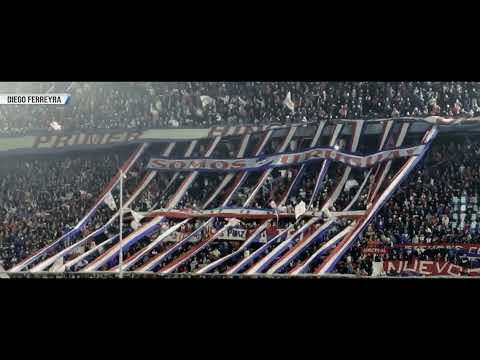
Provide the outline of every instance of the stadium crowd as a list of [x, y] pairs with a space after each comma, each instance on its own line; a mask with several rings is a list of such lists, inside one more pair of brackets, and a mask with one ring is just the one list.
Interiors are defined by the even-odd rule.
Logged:
[[[36, 130], [52, 129], [51, 123], [56, 121], [64, 130], [129, 128], [202, 127], [224, 125], [286, 123], [307, 121], [314, 122], [321, 119], [441, 115], [449, 117], [458, 116], [480, 116], [480, 106], [478, 99], [480, 92], [480, 83], [470, 82], [184, 82], [150, 83], [86, 83], [76, 82], [62, 88], [62, 92], [66, 92], [72, 95], [70, 102], [64, 106], [3, 105], [0, 109], [0, 135], [17, 135]], [[53, 85], [50, 83], [28, 83], [13, 89], [18, 92], [41, 92]], [[294, 111], [283, 104], [289, 92]], [[3, 92], [14, 90], [3, 87]]]
[[[377, 216], [364, 233], [362, 238], [337, 265], [337, 272], [361, 275], [372, 275], [373, 262], [400, 259], [441, 259], [467, 267], [477, 267], [477, 258], [448, 249], [415, 250], [399, 248], [397, 244], [480, 243], [480, 234], [476, 227], [477, 195], [480, 190], [479, 158], [480, 152], [480, 142], [468, 137], [455, 139], [440, 139], [434, 145], [425, 161], [419, 166]], [[70, 153], [54, 159], [50, 157], [10, 159], [1, 163], [2, 178], [0, 183], [1, 193], [0, 256], [7, 268], [54, 240], [74, 226], [92, 204], [105, 184], [110, 180], [119, 164], [127, 158], [133, 147], [114, 153], [101, 151], [90, 153]], [[299, 169], [274, 170], [255, 199], [255, 207], [270, 207], [271, 200], [280, 202]], [[242, 243], [219, 239], [210, 244], [195, 257], [179, 268], [177, 272], [196, 271], [209, 263], [237, 249]], [[217, 174], [199, 175], [178, 206], [190, 208], [202, 203], [216, 188], [222, 177]], [[312, 192], [318, 168], [313, 165], [308, 167], [296, 195], [291, 196], [287, 208], [291, 211], [297, 200], [308, 200]], [[313, 204], [317, 211], [342, 173], [344, 166], [333, 164], [324, 181], [323, 190]], [[131, 194], [145, 172], [145, 163], [151, 155], [148, 151], [138, 160], [125, 184], [125, 195]], [[155, 189], [148, 205], [157, 199], [172, 175], [156, 176], [154, 183]], [[89, 228], [97, 228], [113, 215], [113, 211], [103, 205]], [[322, 243], [317, 241], [305, 253], [287, 266], [287, 270], [291, 270], [307, 259]], [[350, 202], [356, 189], [344, 191], [334, 205], [340, 209]], [[171, 247], [173, 243], [165, 243], [154, 249], [153, 253], [141, 260], [136, 267], [144, 264], [147, 260]], [[151, 240], [144, 239], [126, 252], [125, 259], [133, 256]], [[373, 244], [386, 250], [379, 255], [365, 253], [364, 248]], [[189, 225], [180, 230], [179, 242], [196, 228]], [[175, 257], [191, 249], [196, 243], [188, 243]], [[200, 243], [206, 240], [211, 233], [208, 229], [199, 239]], [[311, 270], [325, 258], [325, 253], [311, 265]], [[256, 228], [256, 224], [247, 226], [250, 233]], [[184, 176], [179, 176], [177, 183], [183, 182]], [[255, 183], [258, 175], [251, 175]], [[103, 266], [104, 271], [114, 265]], [[333, 234], [337, 233], [339, 228], [334, 227]], [[246, 186], [245, 196], [251, 188]], [[113, 195], [118, 202], [118, 192]], [[167, 259], [161, 265], [167, 265]], [[94, 173], [95, 177], [87, 176]]]
[[[380, 210], [378, 214], [368, 226], [361, 240], [354, 244], [347, 255], [339, 263], [336, 270], [340, 273], [371, 275], [373, 261], [406, 260], [413, 257], [422, 260], [438, 259], [467, 267], [474, 267], [478, 264], [476, 256], [470, 258], [461, 252], [450, 249], [407, 249], [399, 247], [405, 245], [480, 244], [480, 233], [477, 224], [477, 200], [480, 189], [480, 141], [466, 136], [455, 139], [445, 139], [435, 143], [426, 159], [406, 181], [392, 199]], [[380, 249], [380, 254], [376, 255], [364, 251], [368, 246]]]
[[[103, 189], [110, 181], [121, 163], [126, 160], [133, 148], [128, 147], [116, 152], [89, 152], [71, 153], [54, 157], [49, 156], [16, 158], [4, 158], [0, 163], [0, 227], [0, 259], [4, 261], [4, 267], [8, 268], [56, 239], [74, 227], [93, 205]], [[104, 224], [114, 212], [106, 206], [101, 206], [85, 230], [87, 232]], [[131, 177], [138, 177], [140, 173], [140, 164], [132, 168]], [[131, 181], [130, 191], [135, 181]]]
[[[72, 152], [53, 157], [48, 155], [5, 158], [0, 163], [0, 245], [0, 260], [5, 268], [9, 268], [60, 237], [72, 229], [94, 204], [101, 192], [114, 176], [120, 166], [134, 152], [135, 146], [120, 147], [114, 152], [101, 150], [93, 152]], [[167, 185], [173, 175], [166, 173], [156, 175], [147, 188], [132, 204], [131, 208], [138, 211], [146, 211], [152, 208], [165, 206], [170, 198], [186, 175], [182, 173], [166, 193]], [[218, 182], [217, 177], [207, 176], [195, 181], [176, 208], [196, 208], [214, 188]], [[163, 145], [152, 145], [130, 169], [124, 182], [124, 200], [128, 199], [138, 185], [147, 171], [146, 164], [153, 154], [157, 154]], [[115, 212], [103, 202], [82, 232], [85, 235], [98, 228], [111, 218]], [[118, 186], [111, 192], [118, 208], [119, 202], [119, 190]], [[205, 150], [200, 146], [197, 155]], [[125, 225], [130, 226], [131, 217], [126, 217], [130, 220]], [[68, 246], [68, 240], [61, 247]]]
[[[480, 116], [479, 98], [480, 83], [456, 82], [443, 83], [417, 82], [385, 83], [355, 82], [285, 82], [281, 83], [251, 82], [190, 83], [90, 83], [70, 83], [67, 88], [73, 96], [70, 104], [62, 107], [6, 105], [0, 107], [0, 136], [24, 134], [34, 130], [50, 129], [53, 120], [67, 130], [114, 128], [203, 127], [218, 125], [285, 123], [341, 118], [361, 118], [433, 115], [456, 116]], [[337, 265], [337, 273], [371, 275], [374, 262], [415, 257], [421, 259], [441, 259], [467, 267], [479, 266], [477, 258], [448, 249], [414, 250], [398, 247], [405, 244], [437, 244], [480, 243], [477, 221], [477, 199], [480, 188], [480, 142], [468, 138], [435, 142], [427, 158], [414, 172], [370, 224], [363, 235]], [[133, 147], [120, 147], [118, 151], [74, 152], [58, 156], [28, 156], [1, 159], [0, 167], [0, 258], [5, 268], [10, 267], [61, 236], [74, 226], [86, 213], [115, 173], [118, 167], [132, 152]], [[272, 171], [248, 206], [256, 208], [274, 208], [283, 203], [290, 213], [299, 201], [310, 202], [319, 168], [318, 164], [307, 167], [305, 174], [288, 199], [282, 203], [291, 183], [298, 173], [299, 167]], [[187, 175], [159, 174], [131, 207], [138, 211], [166, 207], [173, 194]], [[196, 178], [175, 208], [201, 209], [226, 175], [202, 174]], [[177, 271], [194, 271], [239, 248], [240, 242], [221, 240], [210, 244], [198, 254], [180, 267]], [[314, 211], [321, 208], [346, 168], [333, 162], [324, 179], [322, 189], [312, 204]], [[125, 184], [125, 196], [131, 194], [144, 174], [147, 160], [160, 149], [153, 147], [135, 164]], [[356, 181], [357, 187], [341, 192], [332, 210], [343, 210], [350, 202], [367, 172], [352, 172], [349, 178]], [[243, 206], [261, 175], [252, 173], [227, 206]], [[209, 238], [213, 230], [208, 228], [196, 243], [189, 243], [157, 266], [156, 271]], [[100, 207], [86, 233], [104, 224], [115, 213], [105, 205]], [[322, 243], [317, 242], [286, 268], [291, 270], [307, 259]], [[54, 83], [22, 85], [22, 92], [44, 91], [55, 87]], [[213, 156], [234, 156], [238, 146], [223, 145]], [[139, 266], [171, 247], [172, 242], [160, 246], [139, 262]], [[144, 239], [128, 250], [126, 258], [133, 256], [151, 239]], [[263, 153], [274, 153], [280, 144], [278, 138], [268, 143]], [[207, 208], [221, 206], [226, 197], [221, 193]], [[293, 113], [283, 102], [289, 91], [295, 107]], [[195, 229], [190, 225], [181, 229], [178, 242]], [[375, 255], [363, 250], [373, 245], [384, 250]], [[205, 153], [207, 147], [203, 143], [191, 156], [199, 156]], [[256, 228], [256, 224], [243, 227], [249, 235]], [[365, 208], [365, 197], [361, 195], [358, 207]], [[221, 272], [234, 264], [226, 262]], [[340, 228], [334, 227], [329, 236], [338, 232]], [[240, 257], [245, 258], [258, 244]], [[113, 195], [118, 205], [118, 189]], [[226, 194], [231, 188], [231, 183], [224, 189]]]

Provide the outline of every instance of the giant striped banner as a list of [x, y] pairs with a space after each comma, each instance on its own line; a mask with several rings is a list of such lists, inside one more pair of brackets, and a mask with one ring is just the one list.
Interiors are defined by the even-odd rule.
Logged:
[[[397, 173], [393, 179], [381, 194], [368, 209], [366, 214], [363, 220], [359, 222], [349, 235], [346, 236], [332, 253], [328, 255], [324, 262], [319, 267], [315, 273], [322, 274], [332, 271], [339, 260], [346, 252], [360, 233], [361, 233], [383, 205], [390, 199], [400, 184], [409, 174], [421, 159], [429, 147], [427, 146], [421, 154], [417, 156], [409, 158], [403, 166]], [[438, 133], [438, 128], [434, 125], [425, 135], [421, 142], [425, 144], [431, 144]]]
[[[140, 228], [136, 230], [124, 239], [123, 239], [122, 243], [118, 243], [101, 256], [93, 261], [84, 269], [82, 271], [87, 272], [96, 270], [110, 261], [115, 256], [120, 253], [120, 249], [122, 250], [134, 244], [146, 236], [147, 236], [156, 231], [160, 222], [164, 220], [164, 217], [160, 216], [145, 224]], [[196, 171], [188, 175], [166, 205], [168, 208], [172, 208], [176, 206], [190, 185], [198, 174]], [[220, 141], [220, 137], [216, 137], [211, 143], [205, 155], [209, 157]]]

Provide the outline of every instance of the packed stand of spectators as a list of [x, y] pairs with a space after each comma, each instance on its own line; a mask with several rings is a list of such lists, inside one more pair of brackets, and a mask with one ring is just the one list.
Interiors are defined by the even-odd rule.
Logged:
[[[20, 135], [32, 130], [48, 129], [53, 130], [50, 124], [55, 120], [64, 130], [127, 128], [203, 127], [223, 125], [287, 123], [307, 121], [314, 122], [322, 118], [327, 119], [441, 115], [446, 116], [480, 116], [478, 99], [480, 92], [480, 83], [468, 82], [180, 82], [166, 83], [72, 83], [62, 90], [72, 95], [71, 101], [65, 106], [4, 105], [0, 107], [0, 135]], [[51, 87], [52, 83], [25, 83], [27, 84], [0, 88], [1, 92], [45, 92]], [[293, 112], [283, 104], [289, 91], [295, 107]]]
[[[329, 228], [324, 236], [318, 239], [310, 246], [304, 251], [300, 253], [298, 257], [294, 260], [290, 261], [283, 271], [285, 274], [298, 268], [304, 264], [328, 241], [330, 240], [339, 233], [347, 226], [351, 224], [352, 220], [344, 218], [340, 218]], [[311, 262], [306, 272], [313, 272], [316, 268], [335, 247], [333, 247], [330, 251], [326, 251], [326, 252], [314, 258]]]
[[[2, 222], [0, 226], [0, 239], [1, 253], [0, 258], [4, 259], [6, 268], [58, 238], [65, 232], [73, 227], [86, 213], [93, 204], [103, 187], [108, 183], [116, 171], [114, 154], [83, 154], [83, 155], [49, 158], [7, 159], [1, 161], [0, 165], [2, 176], [0, 180], [0, 218]], [[103, 220], [101, 215], [99, 221]]]
[[[239, 224], [227, 229], [215, 240], [204, 249], [178, 268], [177, 272], [195, 272], [205, 267], [211, 263], [221, 258], [238, 250], [247, 239], [253, 234], [260, 224], [258, 221], [243, 221]], [[255, 241], [237, 257], [233, 259], [237, 262], [248, 256], [266, 242], [279, 233], [278, 224], [271, 222]], [[211, 272], [217, 274], [227, 270], [228, 262], [216, 269]], [[281, 226], [287, 226], [283, 220]]]
[[[480, 244], [480, 232], [477, 224], [478, 198], [480, 191], [480, 142], [468, 136], [461, 136], [457, 138], [439, 138], [430, 151], [425, 161], [419, 165], [404, 183], [396, 194], [380, 211], [364, 232], [363, 237], [355, 243], [347, 255], [338, 264], [337, 271], [341, 273], [361, 273], [361, 275], [371, 275], [372, 261], [380, 261], [406, 259], [412, 256], [422, 260], [437, 258], [443, 260], [447, 259], [455, 264], [465, 264], [465, 267], [477, 260], [466, 262], [465, 257], [446, 249], [432, 249], [423, 251], [418, 249], [403, 249], [398, 246], [409, 245], [462, 244]], [[361, 250], [370, 245], [385, 249], [385, 254], [377, 255], [378, 259]]]
[[237, 241], [215, 241], [210, 244], [204, 249], [190, 258], [188, 260], [185, 264], [183, 264], [178, 268], [177, 272], [188, 272], [193, 273], [197, 271], [206, 266], [212, 262], [226, 255], [231, 253], [236, 250], [241, 246], [241, 242]]
[[[267, 180], [266, 185], [259, 193], [262, 194], [256, 201], [255, 205], [259, 207], [263, 207], [267, 204], [269, 200], [279, 200], [288, 188], [290, 183], [295, 176], [298, 169], [293, 168], [285, 170], [275, 170]], [[220, 180], [221, 176], [210, 174], [207, 176], [201, 176], [194, 182], [192, 190], [187, 193], [184, 198], [185, 200], [180, 203], [180, 207], [186, 206], [189, 207], [193, 205], [201, 199], [205, 200], [205, 195], [211, 194]], [[135, 177], [130, 177], [124, 182], [126, 199], [129, 193], [132, 193], [139, 180], [143, 175], [145, 170], [144, 166], [150, 155], [151, 154], [147, 153], [135, 164], [130, 173]], [[324, 198], [335, 181], [327, 176], [326, 183], [331, 183], [330, 186], [326, 186], [322, 195]], [[98, 225], [103, 223], [113, 214], [108, 208], [104, 207], [106, 216], [101, 219]], [[307, 171], [306, 175], [307, 183], [314, 185], [314, 179], [311, 178], [315, 171]], [[119, 163], [117, 159], [109, 159], [109, 165], [113, 174], [115, 170], [115, 165]], [[300, 189], [299, 193], [300, 199], [307, 200], [304, 190]], [[166, 183], [167, 179], [157, 175], [156, 179], [160, 182]], [[138, 250], [137, 247], [130, 249], [127, 257]], [[86, 176], [85, 168], [81, 167], [80, 168], [84, 177]], [[339, 168], [334, 172], [338, 177], [341, 173]], [[208, 188], [207, 194], [202, 193], [202, 188]], [[118, 205], [118, 194], [114, 194], [114, 196]], [[157, 184], [157, 192], [163, 188]], [[179, 181], [183, 180], [183, 175], [179, 177]], [[52, 240], [59, 236], [54, 236], [49, 240]], [[213, 186], [209, 187], [209, 180]], [[172, 186], [173, 191], [177, 186]], [[152, 151], [158, 151], [158, 149], [152, 149]], [[79, 182], [82, 178], [76, 178]], [[106, 178], [104, 183], [109, 182]], [[96, 183], [98, 187], [100, 183]], [[80, 184], [74, 183], [78, 186]]]
[[202, 176], [191, 185], [185, 194], [182, 198], [176, 208], [182, 209], [186, 209], [201, 210], [204, 204], [215, 191], [223, 178], [217, 174], [213, 175], [214, 174], [206, 175]]
[[[0, 220], [0, 260], [7, 269], [59, 238], [77, 224], [90, 208], [121, 165], [134, 150], [135, 146], [126, 146], [116, 151], [76, 152], [60, 155], [53, 158], [51, 156], [8, 158], [0, 163]], [[173, 174], [158, 173], [149, 186], [130, 207], [138, 211], [146, 211], [159, 204], [163, 192]], [[159, 153], [164, 145], [152, 144], [131, 168], [124, 181], [124, 201], [128, 200], [147, 171], [146, 164], [152, 155]], [[218, 183], [219, 175], [209, 174], [192, 183], [192, 187], [179, 205], [183, 207], [195, 208], [197, 202], [204, 201]], [[81, 236], [85, 236], [105, 223], [116, 212], [103, 203], [89, 224], [83, 229]], [[119, 186], [111, 192], [118, 208], [119, 202]], [[198, 155], [205, 151], [205, 146], [199, 146], [194, 155]], [[170, 188], [173, 193], [180, 184], [173, 184]], [[66, 241], [61, 247], [67, 247], [71, 241]], [[64, 261], [70, 260], [75, 254], [70, 254]], [[178, 178], [181, 182], [185, 175], [181, 173]], [[45, 255], [37, 261], [43, 261], [49, 254]], [[124, 228], [129, 229], [130, 220]]]
[[[290, 83], [175, 83], [71, 84], [69, 92], [73, 95], [71, 103], [65, 107], [21, 106], [0, 106], [0, 135], [22, 134], [27, 131], [50, 128], [51, 121], [56, 121], [65, 129], [177, 127], [193, 127], [232, 124], [254, 124], [280, 122], [316, 121], [320, 118], [337, 118], [382, 117], [436, 114], [448, 116], [479, 116], [478, 96], [480, 83]], [[117, 168], [130, 153], [125, 151], [118, 154], [99, 152], [89, 154], [73, 153], [54, 158], [13, 158], [0, 162], [0, 256], [6, 269], [59, 237], [74, 226], [84, 215]], [[480, 185], [479, 162], [480, 146], [478, 142], [468, 139], [464, 142], [437, 141], [426, 162], [419, 166], [395, 197], [382, 210], [346, 259], [351, 258], [351, 267], [340, 265], [341, 272], [368, 274], [373, 257], [364, 255], [361, 249], [366, 242], [377, 242], [392, 250], [397, 243], [480, 243], [477, 222], [477, 202]], [[273, 207], [281, 201], [300, 167], [272, 171], [272, 172], [249, 206], [259, 208]], [[153, 206], [163, 207], [185, 177], [185, 173], [179, 174], [168, 190], [167, 186], [174, 173], [157, 175], [147, 190], [133, 206], [138, 211], [145, 211]], [[206, 174], [197, 177], [176, 208], [199, 209], [218, 186], [224, 175]], [[289, 212], [301, 200], [308, 203], [314, 188], [318, 167], [309, 164], [304, 177], [285, 204]], [[346, 167], [332, 163], [321, 191], [313, 205], [314, 210], [319, 210]], [[125, 184], [125, 195], [131, 194], [145, 172], [149, 152], [137, 162]], [[243, 206], [260, 174], [251, 174], [229, 206]], [[114, 213], [106, 206], [102, 206], [86, 232], [99, 227]], [[333, 210], [342, 210], [357, 192], [355, 186], [351, 191], [341, 192]], [[56, 85], [45, 84], [26, 84], [14, 91], [39, 92]], [[226, 145], [212, 155], [220, 157], [224, 154], [233, 157], [238, 148]], [[289, 90], [295, 105], [295, 112], [291, 112], [282, 102]], [[274, 153], [282, 139], [276, 139], [267, 144], [263, 154]], [[191, 154], [198, 157], [206, 151], [206, 142]], [[365, 173], [352, 173], [349, 177], [361, 183]], [[216, 207], [223, 201], [220, 195], [208, 208]], [[202, 105], [203, 94], [215, 100]], [[212, 255], [199, 262], [203, 264], [214, 259]], [[118, 205], [118, 192], [113, 194]]]
[[[204, 245], [210, 238], [212, 236], [220, 230], [226, 223], [225, 219], [220, 219], [216, 218], [213, 222], [205, 226], [181, 246], [180, 246], [168, 256], [160, 262], [155, 266], [154, 271], [159, 271], [180, 261], [180, 258]], [[197, 221], [194, 228], [193, 224], [188, 226], [189, 229], [187, 234], [189, 235], [200, 227], [200, 223]], [[186, 235], [183, 239], [185, 240]]]
[[[0, 163], [0, 261], [8, 268], [57, 239], [74, 227], [93, 205], [104, 188], [114, 176], [118, 169], [133, 151], [134, 147], [128, 146], [114, 153], [102, 151], [92, 152], [74, 152], [54, 157], [46, 156], [39, 157], [5, 158]], [[124, 195], [126, 199], [132, 193], [144, 171], [145, 160], [150, 155], [146, 155], [131, 168], [124, 185]], [[103, 203], [82, 231], [83, 236], [103, 225], [115, 212]], [[119, 200], [118, 185], [112, 193], [118, 208]], [[69, 245], [68, 240], [63, 246]]]

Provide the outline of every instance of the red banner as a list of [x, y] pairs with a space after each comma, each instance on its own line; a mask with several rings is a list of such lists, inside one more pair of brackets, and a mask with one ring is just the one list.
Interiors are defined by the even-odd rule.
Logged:
[[475, 273], [470, 272], [462, 267], [448, 262], [440, 261], [439, 262], [420, 260], [412, 260], [408, 261], [383, 261], [383, 266], [384, 270], [388, 275], [392, 270], [397, 273], [409, 272], [416, 273], [422, 275], [440, 275], [459, 276], [466, 273], [470, 273], [470, 275], [478, 275], [478, 271]]

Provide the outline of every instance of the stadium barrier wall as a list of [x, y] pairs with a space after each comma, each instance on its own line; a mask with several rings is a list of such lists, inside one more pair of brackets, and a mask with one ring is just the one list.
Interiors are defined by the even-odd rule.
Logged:
[[[209, 128], [184, 128], [140, 129], [109, 129], [84, 132], [69, 132], [41, 130], [27, 132], [24, 136], [0, 136], [0, 157], [14, 154], [43, 153], [53, 153], [68, 150], [89, 150], [129, 144], [152, 142], [188, 141], [205, 138], [213, 138], [219, 136], [235, 136], [263, 132], [270, 129], [286, 129], [292, 126], [302, 127], [301, 132], [305, 131], [306, 127], [313, 124], [308, 122], [290, 125], [274, 124], [255, 126], [237, 126], [229, 127], [221, 126]], [[455, 125], [469, 126], [469, 131], [480, 131], [480, 117], [454, 119], [435, 116], [427, 117], [404, 117], [394, 118], [395, 122], [416, 122], [413, 132], [424, 132], [430, 124], [446, 126]], [[365, 135], [371, 135], [381, 133], [382, 123], [392, 119], [386, 118], [363, 119], [363, 121], [373, 124]], [[334, 123], [346, 124], [359, 120], [347, 119], [322, 119]], [[451, 129], [447, 128], [442, 130], [448, 131]]]

